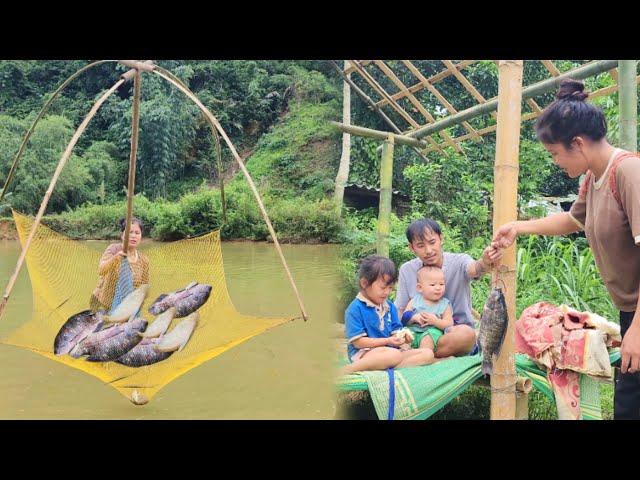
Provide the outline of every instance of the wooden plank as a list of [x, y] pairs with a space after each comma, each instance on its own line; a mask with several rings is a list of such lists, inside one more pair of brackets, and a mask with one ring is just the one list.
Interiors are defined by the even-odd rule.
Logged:
[[[374, 63], [401, 91], [407, 91], [407, 88], [404, 84], [391, 69], [382, 60], [375, 60]], [[407, 97], [412, 104], [423, 116], [428, 123], [435, 123], [435, 118], [430, 113], [414, 95], [409, 92], [407, 92]], [[457, 144], [453, 142], [450, 135], [447, 132], [443, 131], [440, 133], [448, 144], [461, 154], [462, 150]]]
[[[413, 75], [417, 77], [427, 90], [452, 114], [457, 113], [456, 109], [449, 103], [445, 97], [441, 95], [439, 91], [430, 83], [428, 79], [424, 77], [420, 71], [415, 67], [411, 61], [406, 60], [402, 60], [402, 62], [409, 70]], [[468, 122], [462, 122], [463, 127], [477, 139], [482, 140], [482, 138]]]

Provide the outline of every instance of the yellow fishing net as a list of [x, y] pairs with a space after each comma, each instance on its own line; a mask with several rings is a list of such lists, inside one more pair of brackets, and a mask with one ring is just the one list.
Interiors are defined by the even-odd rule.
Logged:
[[[160, 294], [179, 290], [193, 281], [211, 285], [213, 289], [207, 302], [199, 310], [200, 320], [184, 350], [174, 352], [169, 358], [151, 365], [134, 368], [111, 362], [91, 362], [66, 355], [57, 356], [53, 352], [54, 337], [70, 316], [89, 308], [89, 300], [97, 282], [97, 268], [102, 252], [70, 239], [40, 224], [27, 254], [26, 260], [33, 291], [33, 311], [31, 319], [27, 320], [1, 339], [3, 343], [20, 346], [95, 376], [116, 389], [132, 401], [140, 395], [150, 399], [162, 388], [177, 377], [241, 343], [271, 328], [286, 322], [293, 318], [266, 318], [241, 315], [234, 308], [226, 287], [219, 230], [200, 237], [167, 243], [141, 250], [150, 260], [150, 289], [140, 313], [150, 323], [154, 317], [146, 310]], [[14, 217], [21, 244], [25, 242], [33, 223], [33, 219], [14, 212]], [[174, 319], [172, 328], [182, 319]]]

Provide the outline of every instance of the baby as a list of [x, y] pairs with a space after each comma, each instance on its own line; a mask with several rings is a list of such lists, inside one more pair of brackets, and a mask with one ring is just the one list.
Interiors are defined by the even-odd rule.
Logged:
[[417, 293], [409, 302], [403, 316], [402, 320], [415, 335], [411, 345], [412, 348], [430, 349], [435, 353], [437, 349], [438, 342], [445, 329], [453, 325], [453, 311], [449, 300], [444, 297], [445, 287], [445, 279], [443, 270], [435, 266], [423, 266], [418, 272]]

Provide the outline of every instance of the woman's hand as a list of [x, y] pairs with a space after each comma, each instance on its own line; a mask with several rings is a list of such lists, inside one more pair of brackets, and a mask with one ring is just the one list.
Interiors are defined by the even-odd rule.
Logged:
[[121, 250], [116, 253], [116, 256], [120, 256], [124, 258], [125, 258], [129, 255], [126, 253], [122, 250]]
[[623, 374], [628, 373], [635, 373], [640, 372], [640, 323], [636, 320], [631, 325], [626, 332], [621, 345], [621, 371]]
[[507, 248], [513, 244], [518, 234], [516, 223], [518, 222], [510, 222], [501, 226], [496, 232], [493, 238], [491, 246], [497, 249], [503, 249]]

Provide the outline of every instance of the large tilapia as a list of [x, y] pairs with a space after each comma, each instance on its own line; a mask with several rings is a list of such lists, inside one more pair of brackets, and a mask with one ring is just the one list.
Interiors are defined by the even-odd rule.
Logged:
[[137, 313], [145, 299], [149, 289], [149, 284], [143, 284], [124, 298], [122, 301], [111, 314], [106, 317], [106, 322], [116, 323], [123, 322], [128, 320]]
[[132, 367], [139, 367], [153, 364], [164, 360], [172, 355], [174, 351], [168, 352], [160, 352], [155, 347], [160, 339], [158, 338], [145, 338], [132, 349], [116, 360], [117, 363]]
[[157, 315], [172, 307], [176, 307], [176, 318], [184, 317], [192, 313], [202, 306], [209, 298], [212, 288], [210, 285], [193, 282], [184, 289], [167, 294], [163, 294], [158, 297], [150, 307], [148, 311], [153, 315]]
[[123, 355], [136, 346], [143, 339], [139, 334], [147, 328], [147, 322], [141, 318], [136, 318], [131, 321], [116, 325], [110, 327], [91, 334], [73, 348], [69, 354], [76, 358], [83, 356], [87, 356], [86, 360], [102, 362], [115, 360]]
[[55, 338], [54, 343], [54, 352], [57, 356], [69, 353], [77, 344], [83, 340], [90, 334], [100, 328], [100, 325], [103, 321], [105, 312], [100, 311], [95, 313], [90, 310], [86, 310], [70, 317], [61, 328]]
[[176, 326], [167, 334], [160, 338], [155, 347], [159, 352], [168, 352], [177, 350], [181, 351], [187, 343], [199, 320], [199, 313], [196, 311], [191, 314]]
[[500, 288], [496, 286], [491, 292], [484, 307], [479, 333], [479, 341], [482, 352], [483, 359], [482, 366], [482, 373], [491, 375], [493, 366], [493, 355], [499, 355], [505, 336], [508, 324], [508, 317], [506, 304], [504, 296]]
[[172, 320], [175, 316], [176, 312], [176, 307], [172, 307], [167, 310], [158, 316], [156, 318], [149, 326], [145, 331], [140, 334], [142, 337], [149, 338], [158, 337], [166, 332]]
[[116, 360], [117, 363], [132, 367], [139, 367], [153, 364], [164, 360], [173, 354], [177, 350], [182, 350], [190, 338], [199, 318], [198, 312], [194, 312], [181, 322], [168, 334], [158, 338], [144, 338], [141, 342], [128, 352]]

